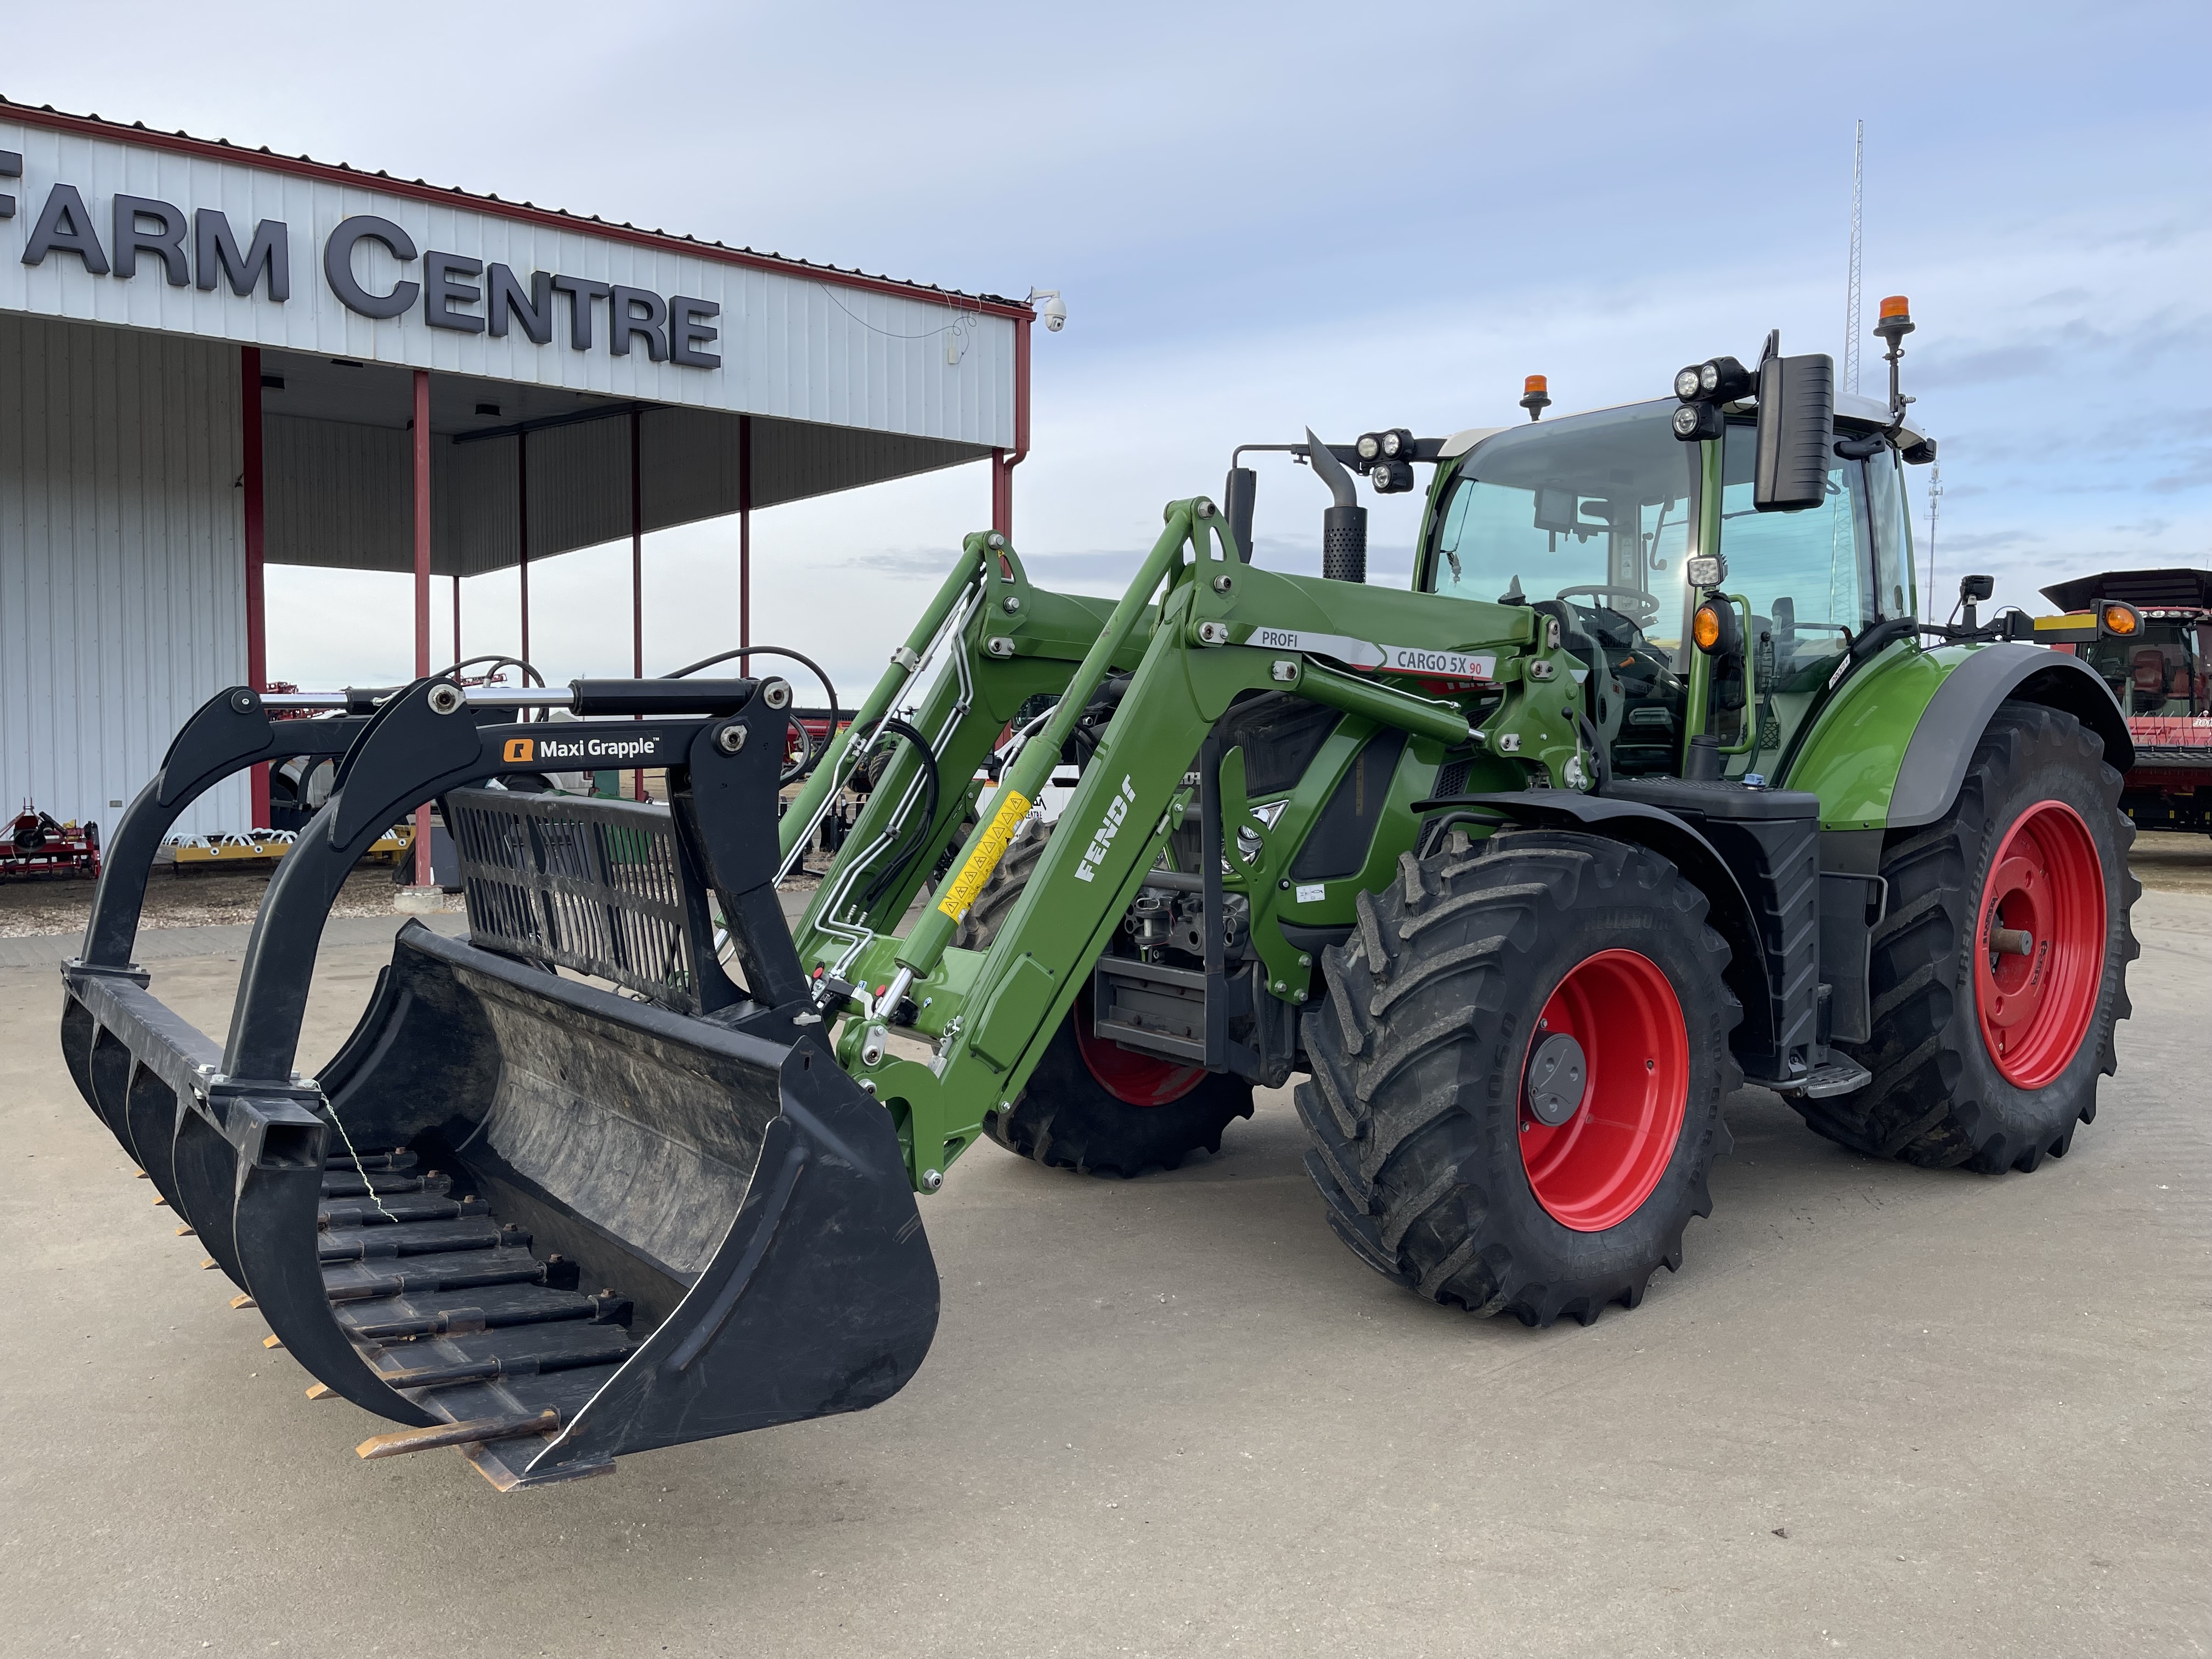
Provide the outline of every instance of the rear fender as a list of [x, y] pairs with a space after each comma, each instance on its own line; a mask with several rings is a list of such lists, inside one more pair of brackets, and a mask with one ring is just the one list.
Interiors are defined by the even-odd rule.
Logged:
[[1486, 807], [1531, 827], [1569, 828], [1645, 847], [1668, 859], [1705, 894], [1709, 905], [1708, 921], [1729, 945], [1730, 959], [1724, 978], [1744, 1010], [1734, 1042], [1738, 1048], [1755, 1051], [1776, 1047], [1771, 996], [1764, 973], [1765, 954], [1754, 911], [1735, 875], [1707, 837], [1681, 818], [1650, 805], [1564, 790], [1534, 790], [1442, 798], [1419, 802], [1418, 811], [1458, 806]]
[[1906, 829], [1934, 822], [1954, 799], [1974, 749], [1999, 706], [2007, 700], [2037, 703], [2072, 714], [2105, 742], [2106, 761], [2124, 771], [2135, 754], [2124, 718], [2100, 678], [2080, 659], [2025, 643], [1920, 649], [1900, 643], [1850, 677], [1819, 714], [1782, 787], [1815, 793], [1820, 799], [1822, 828], [1828, 830]]
[[2103, 740], [2106, 761], [2124, 774], [2134, 762], [2134, 747], [2124, 718], [2102, 679], [2081, 659], [2024, 644], [2007, 644], [1972, 650], [1948, 677], [1914, 730], [1890, 804], [1887, 827], [1901, 830], [1930, 823], [1950, 810], [1976, 747], [2000, 705], [2008, 701], [2038, 704], [2071, 714]]

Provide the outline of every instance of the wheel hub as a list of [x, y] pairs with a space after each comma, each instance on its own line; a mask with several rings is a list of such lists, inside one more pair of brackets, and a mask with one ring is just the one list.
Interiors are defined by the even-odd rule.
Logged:
[[1525, 1091], [1528, 1110], [1536, 1121], [1551, 1127], [1564, 1124], [1582, 1105], [1587, 1079], [1587, 1062], [1582, 1046], [1571, 1034], [1561, 1030], [1544, 1036], [1532, 1054], [1528, 1067]]

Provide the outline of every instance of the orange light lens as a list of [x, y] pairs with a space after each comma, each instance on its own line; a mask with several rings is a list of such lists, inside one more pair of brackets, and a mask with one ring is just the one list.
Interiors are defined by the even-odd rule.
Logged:
[[1887, 296], [1881, 301], [1879, 316], [1884, 319], [1897, 316], [1909, 315], [1909, 301], [1905, 295]]
[[2135, 633], [2138, 624], [2138, 617], [2132, 609], [2119, 605], [2108, 605], [2105, 611], [2105, 624], [2107, 630], [2112, 634], [2125, 635]]
[[1526, 377], [1524, 386], [1524, 394], [1542, 393], [1547, 392], [1547, 380], [1546, 376], [1541, 374], [1533, 374]]
[[1701, 650], [1711, 652], [1720, 640], [1721, 624], [1717, 612], [1709, 605], [1698, 609], [1693, 619], [1692, 634], [1695, 642]]

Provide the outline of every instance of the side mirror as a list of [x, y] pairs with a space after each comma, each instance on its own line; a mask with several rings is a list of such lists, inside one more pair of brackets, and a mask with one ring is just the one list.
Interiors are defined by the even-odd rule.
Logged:
[[1825, 500], [1833, 436], [1833, 359], [1826, 353], [1765, 358], [1759, 370], [1759, 420], [1753, 506], [1759, 512], [1798, 511], [1820, 505]]
[[1991, 599], [1994, 592], [1994, 576], [1977, 573], [1962, 578], [1959, 586], [1960, 605], [1963, 613], [1964, 626], [1970, 630], [1978, 627], [1978, 605]]

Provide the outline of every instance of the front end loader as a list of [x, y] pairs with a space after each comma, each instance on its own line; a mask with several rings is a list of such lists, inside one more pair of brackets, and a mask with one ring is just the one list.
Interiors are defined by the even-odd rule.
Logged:
[[[2086, 663], [2025, 644], [2014, 619], [1919, 620], [1899, 467], [1932, 454], [1893, 385], [1903, 302], [1885, 304], [1891, 403], [1838, 396], [1826, 357], [1717, 358], [1685, 370], [1668, 400], [1510, 428], [1273, 446], [1328, 485], [1321, 577], [1261, 568], [1249, 556], [1257, 470], [1235, 457], [1223, 501], [1180, 499], [1118, 603], [1044, 590], [1003, 535], [974, 534], [877, 684], [777, 815], [790, 696], [777, 680], [594, 682], [500, 698], [435, 676], [317, 722], [345, 755], [334, 790], [270, 888], [221, 1054], [161, 1008], [128, 957], [134, 891], [112, 860], [84, 957], [65, 971], [64, 1047], [85, 1095], [324, 1390], [401, 1423], [363, 1455], [453, 1443], [502, 1486], [597, 1472], [622, 1453], [874, 1404], [914, 1373], [937, 1321], [936, 1282], [916, 1206], [980, 1138], [1052, 1167], [1128, 1177], [1217, 1147], [1260, 1087], [1295, 1086], [1323, 1213], [1362, 1260], [1417, 1295], [1539, 1326], [1637, 1303], [1705, 1212], [1728, 1097], [1747, 1081], [1788, 1098], [1815, 1131], [1867, 1154], [1999, 1172], [2065, 1152], [2109, 1071], [2133, 945], [2118, 780], [2130, 757], [2123, 717]], [[465, 942], [407, 927], [356, 1036], [314, 1078], [293, 1070], [301, 1004], [323, 911], [367, 837], [434, 798], [453, 830], [470, 909]], [[203, 710], [125, 820], [118, 848], [216, 776], [276, 752], [263, 698], [239, 690]], [[1395, 494], [1432, 469], [1410, 588], [1370, 586], [1357, 478]], [[600, 764], [668, 766], [669, 808], [523, 793], [530, 775]], [[804, 915], [787, 927], [775, 885], [834, 842]]]

